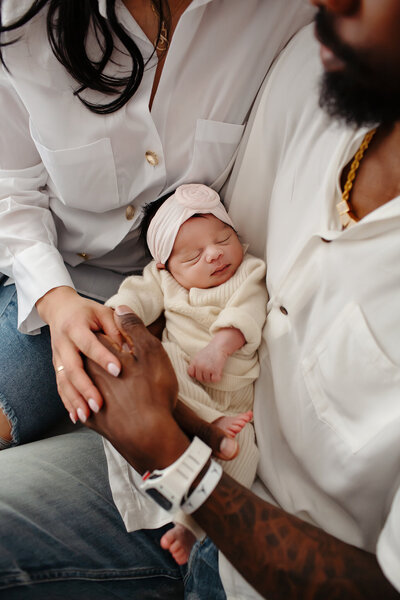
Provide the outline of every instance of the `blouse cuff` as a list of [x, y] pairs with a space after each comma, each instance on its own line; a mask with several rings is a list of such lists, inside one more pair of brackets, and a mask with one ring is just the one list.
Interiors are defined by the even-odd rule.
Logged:
[[13, 267], [13, 276], [15, 280], [18, 298], [18, 328], [21, 333], [30, 334], [38, 334], [40, 329], [47, 324], [40, 318], [35, 305], [38, 300], [51, 289], [62, 286], [74, 287], [72, 280], [57, 249], [46, 244], [39, 243], [15, 256]]

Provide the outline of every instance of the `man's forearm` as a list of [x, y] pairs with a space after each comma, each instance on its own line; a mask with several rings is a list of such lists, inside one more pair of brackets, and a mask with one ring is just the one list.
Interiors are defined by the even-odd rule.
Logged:
[[399, 599], [400, 596], [383, 575], [374, 555], [349, 545], [262, 500], [224, 474], [219, 485], [207, 501], [193, 516], [227, 558], [251, 585], [261, 594], [270, 600], [347, 599]]

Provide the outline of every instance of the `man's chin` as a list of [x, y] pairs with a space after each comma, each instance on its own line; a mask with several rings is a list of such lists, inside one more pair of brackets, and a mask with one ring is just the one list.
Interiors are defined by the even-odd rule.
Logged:
[[345, 71], [325, 72], [321, 82], [319, 103], [329, 116], [350, 126], [372, 126], [378, 123], [391, 123], [400, 120], [400, 93], [391, 94], [387, 93], [385, 98], [382, 88], [378, 90], [371, 89], [356, 80], [354, 76]]

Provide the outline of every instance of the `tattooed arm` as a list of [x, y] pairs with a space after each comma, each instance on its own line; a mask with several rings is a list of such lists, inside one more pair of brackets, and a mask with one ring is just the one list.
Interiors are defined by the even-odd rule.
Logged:
[[400, 595], [385, 578], [374, 555], [347, 544], [320, 529], [305, 522], [266, 502], [224, 474], [219, 485], [208, 500], [193, 516], [227, 558], [251, 585], [262, 595], [270, 600], [320, 600], [400, 599]]

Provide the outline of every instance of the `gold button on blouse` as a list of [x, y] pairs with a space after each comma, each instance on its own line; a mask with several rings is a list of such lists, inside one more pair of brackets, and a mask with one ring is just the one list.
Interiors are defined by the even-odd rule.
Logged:
[[159, 159], [156, 153], [152, 151], [146, 151], [145, 156], [147, 161], [150, 165], [154, 167], [154, 166], [158, 165], [159, 161]]
[[131, 205], [127, 205], [125, 213], [127, 221], [128, 220], [132, 220], [135, 214], [135, 208]]
[[87, 253], [83, 252], [79, 253], [77, 253], [77, 257], [78, 256], [84, 259], [84, 260], [88, 260], [89, 259], [89, 255]]

